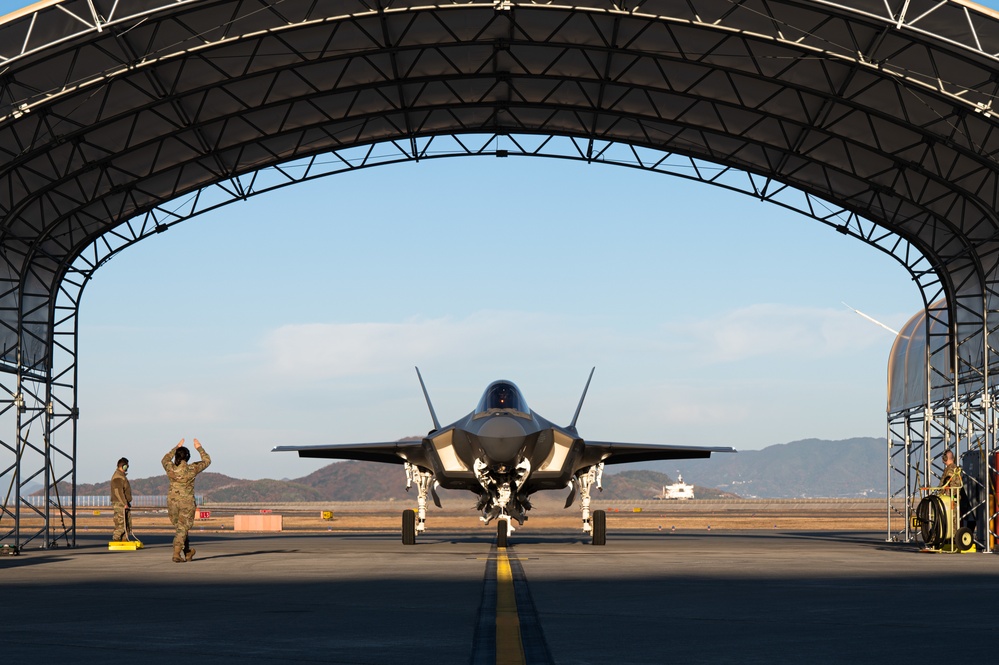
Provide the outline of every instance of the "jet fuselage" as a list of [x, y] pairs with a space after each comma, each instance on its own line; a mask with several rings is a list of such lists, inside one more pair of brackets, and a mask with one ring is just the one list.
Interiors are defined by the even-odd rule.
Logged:
[[512, 382], [501, 380], [490, 383], [473, 412], [447, 426], [440, 426], [421, 376], [420, 380], [435, 427], [421, 440], [318, 446], [280, 446], [274, 450], [296, 451], [303, 457], [364, 460], [406, 465], [407, 488], [415, 484], [418, 490], [418, 534], [424, 527], [427, 496], [440, 505], [434, 487], [471, 491], [478, 496], [478, 507], [485, 522], [498, 518], [523, 522], [531, 506], [529, 498], [536, 491], [573, 487], [565, 506], [569, 506], [578, 490], [585, 532], [590, 530], [589, 507], [591, 488], [600, 489], [604, 464], [670, 459], [707, 458], [714, 452], [731, 452], [729, 447], [704, 447], [583, 440], [577, 433], [575, 425], [586, 394], [585, 388], [570, 426], [557, 426], [531, 410], [520, 391]]

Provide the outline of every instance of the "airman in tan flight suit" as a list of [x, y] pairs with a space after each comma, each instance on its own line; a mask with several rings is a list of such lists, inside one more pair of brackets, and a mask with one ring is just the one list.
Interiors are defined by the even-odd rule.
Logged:
[[127, 476], [129, 460], [123, 457], [118, 460], [117, 467], [112, 477], [110, 485], [111, 502], [113, 509], [113, 517], [114, 529], [112, 541], [121, 541], [130, 530], [130, 512], [132, 497], [130, 485]]

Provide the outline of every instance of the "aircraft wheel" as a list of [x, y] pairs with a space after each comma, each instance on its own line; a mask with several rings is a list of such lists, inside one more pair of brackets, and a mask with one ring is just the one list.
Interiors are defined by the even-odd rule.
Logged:
[[508, 526], [505, 520], [499, 520], [497, 523], [497, 547], [507, 548], [508, 532]]
[[960, 528], [955, 535], [955, 543], [961, 551], [966, 551], [970, 549], [974, 543], [973, 533], [967, 528]]
[[596, 546], [602, 546], [606, 544], [606, 512], [603, 510], [595, 510], [592, 514], [592, 544]]
[[414, 545], [416, 538], [416, 516], [413, 510], [407, 510], [402, 513], [402, 543], [405, 545]]

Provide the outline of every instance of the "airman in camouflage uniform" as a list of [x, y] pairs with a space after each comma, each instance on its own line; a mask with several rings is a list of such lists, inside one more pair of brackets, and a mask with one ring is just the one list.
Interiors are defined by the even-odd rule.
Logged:
[[170, 482], [168, 494], [168, 513], [176, 530], [173, 542], [173, 561], [178, 562], [192, 561], [195, 551], [189, 544], [188, 533], [193, 525], [195, 510], [194, 483], [196, 475], [209, 466], [212, 460], [198, 440], [194, 439], [194, 446], [198, 451], [202, 460], [189, 464], [190, 452], [185, 446], [182, 438], [178, 445], [165, 455], [161, 462]]
[[946, 449], [942, 455], [942, 460], [945, 466], [941, 476], [940, 486], [946, 490], [944, 496], [949, 497], [951, 524], [950, 534], [954, 535], [960, 526], [960, 488], [964, 487], [960, 468], [956, 463], [956, 456], [952, 450]]
[[110, 490], [113, 513], [114, 529], [112, 541], [121, 541], [130, 530], [128, 522], [130, 517], [127, 513], [130, 511], [132, 496], [129, 482], [126, 476], [129, 462], [127, 458], [119, 458], [117, 466], [110, 483]]
[[960, 469], [956, 463], [956, 458], [953, 451], [948, 449], [943, 452], [942, 459], [945, 467], [942, 473], [940, 483], [941, 487], [958, 488], [963, 487], [963, 482], [961, 476]]

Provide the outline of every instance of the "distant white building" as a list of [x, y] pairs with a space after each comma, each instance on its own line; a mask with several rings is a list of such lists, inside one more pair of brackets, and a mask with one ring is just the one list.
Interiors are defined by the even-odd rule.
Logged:
[[661, 500], [686, 500], [694, 498], [694, 486], [683, 482], [682, 475], [678, 474], [678, 478], [677, 482], [669, 485], [664, 485], [662, 489], [662, 493], [654, 498]]

